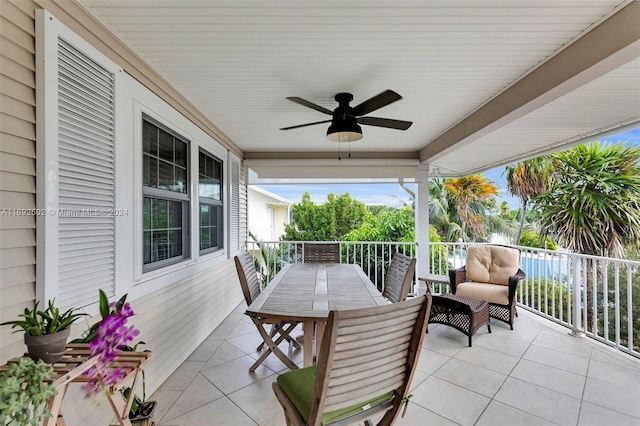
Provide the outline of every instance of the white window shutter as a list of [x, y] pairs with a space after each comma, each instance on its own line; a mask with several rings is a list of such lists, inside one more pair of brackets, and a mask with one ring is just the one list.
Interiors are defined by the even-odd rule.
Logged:
[[248, 179], [248, 168], [243, 164], [240, 170], [239, 204], [239, 220], [240, 224], [239, 231], [239, 242], [240, 250], [246, 250], [246, 243], [248, 240], [248, 202], [247, 195], [248, 191], [247, 187]]
[[240, 237], [240, 206], [241, 166], [239, 158], [230, 153], [228, 154], [229, 162], [228, 170], [229, 178], [229, 192], [230, 196], [229, 209], [229, 257], [236, 255], [240, 250], [241, 246]]
[[115, 75], [62, 39], [58, 38], [58, 236], [58, 284], [56, 301], [59, 306], [68, 307], [86, 306], [96, 301], [99, 289], [104, 290], [109, 297], [115, 294]]

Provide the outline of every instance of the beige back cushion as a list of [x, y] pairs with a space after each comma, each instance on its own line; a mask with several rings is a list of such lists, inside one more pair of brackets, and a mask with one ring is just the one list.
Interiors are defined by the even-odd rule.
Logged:
[[519, 250], [507, 247], [484, 245], [482, 246], [473, 246], [468, 249], [466, 263], [466, 274], [469, 279], [476, 282], [507, 285], [509, 277], [515, 275], [519, 268], [519, 260], [520, 254]]

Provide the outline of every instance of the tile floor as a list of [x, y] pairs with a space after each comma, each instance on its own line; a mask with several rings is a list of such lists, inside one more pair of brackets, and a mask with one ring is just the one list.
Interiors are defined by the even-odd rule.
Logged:
[[[454, 329], [441, 325], [431, 325], [425, 339], [417, 372], [412, 383], [412, 397], [405, 417], [398, 420], [397, 425], [617, 425], [640, 425], [640, 360], [589, 339], [572, 337], [566, 329], [521, 309], [513, 331], [504, 323], [493, 321], [490, 335], [484, 326], [475, 334], [472, 348], [467, 347], [467, 337]], [[247, 370], [258, 356], [256, 349], [261, 340], [253, 324], [243, 314], [246, 307], [243, 302], [151, 397], [160, 403], [154, 417], [158, 425], [190, 426], [209, 425], [258, 425], [277, 426], [285, 424], [281, 408], [272, 392], [271, 385], [278, 373], [288, 369], [272, 355], [252, 374]], [[300, 349], [294, 355], [294, 360], [301, 363], [302, 355]]]

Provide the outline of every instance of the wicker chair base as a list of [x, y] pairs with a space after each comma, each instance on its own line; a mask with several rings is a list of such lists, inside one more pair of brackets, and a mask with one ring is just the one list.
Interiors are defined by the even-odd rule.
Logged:
[[455, 328], [468, 336], [469, 346], [472, 347], [472, 337], [481, 326], [487, 325], [489, 333], [491, 333], [491, 328], [489, 320], [489, 305], [486, 301], [449, 294], [433, 295], [429, 323], [440, 323]]
[[513, 330], [513, 326], [514, 320], [517, 315], [515, 300], [513, 301], [515, 302], [510, 305], [502, 305], [490, 303], [489, 308], [489, 313], [490, 317], [504, 322], [509, 324], [511, 330]]

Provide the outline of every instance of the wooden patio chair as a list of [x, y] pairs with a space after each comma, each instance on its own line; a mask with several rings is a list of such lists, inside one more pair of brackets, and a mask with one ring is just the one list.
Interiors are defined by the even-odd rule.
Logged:
[[379, 425], [392, 425], [404, 404], [408, 403], [408, 394], [421, 350], [431, 306], [431, 295], [420, 297], [379, 307], [330, 312], [326, 326], [317, 365], [281, 374], [272, 385], [274, 392], [284, 411], [287, 425], [306, 425], [349, 424], [360, 422], [371, 424], [370, 419], [382, 416]]
[[[278, 344], [285, 340], [289, 343], [289, 356], [291, 356], [291, 348], [294, 347], [300, 350], [301, 347], [298, 341], [288, 334], [300, 323], [284, 322], [280, 320], [273, 320], [269, 318], [250, 316], [255, 325], [263, 338], [263, 342], [257, 347], [256, 351], [261, 351], [266, 344], [268, 348], [261, 356], [251, 367], [248, 371], [254, 371], [266, 358], [272, 352], [282, 360], [285, 364], [291, 368], [297, 368], [297, 366], [277, 348]], [[253, 258], [246, 250], [234, 257], [236, 267], [243, 294], [248, 307], [261, 292], [260, 285]], [[268, 338], [262, 333], [266, 333], [262, 325], [271, 324], [271, 328], [268, 334]], [[281, 358], [285, 357], [287, 361]]]
[[458, 269], [449, 271], [452, 292], [456, 295], [476, 299], [484, 300], [489, 302], [489, 316], [507, 323], [513, 331], [514, 320], [517, 315], [515, 296], [518, 282], [525, 278], [525, 274], [520, 268], [520, 250], [510, 247], [494, 245], [470, 246], [467, 251], [466, 265]]
[[393, 303], [403, 301], [407, 298], [410, 286], [413, 280], [415, 271], [416, 259], [397, 252], [394, 254], [390, 265], [385, 276], [383, 296]]
[[340, 243], [309, 243], [305, 242], [303, 245], [303, 263], [341, 263]]

